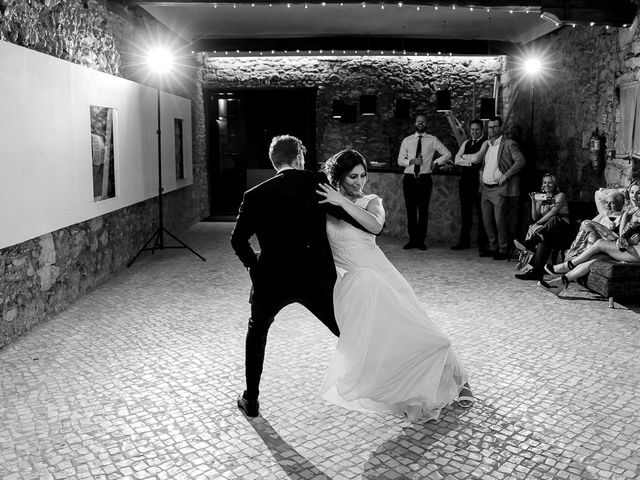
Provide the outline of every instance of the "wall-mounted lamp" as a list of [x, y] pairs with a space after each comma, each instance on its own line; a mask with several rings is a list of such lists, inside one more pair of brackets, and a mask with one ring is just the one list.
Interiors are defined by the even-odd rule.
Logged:
[[481, 98], [480, 118], [483, 120], [488, 120], [496, 116], [495, 107], [495, 98]]
[[360, 114], [364, 116], [371, 116], [377, 114], [377, 97], [374, 95], [362, 95], [360, 98]]
[[342, 117], [344, 109], [345, 103], [341, 100], [333, 100], [332, 105], [332, 117], [336, 119], [340, 119]]
[[341, 121], [343, 123], [356, 123], [357, 119], [357, 105], [353, 104], [343, 104], [343, 108], [342, 112]]
[[410, 109], [411, 103], [409, 99], [401, 98], [395, 100], [394, 115], [396, 119], [410, 119]]
[[436, 90], [436, 108], [437, 112], [447, 112], [451, 111], [451, 93], [449, 89], [442, 90]]

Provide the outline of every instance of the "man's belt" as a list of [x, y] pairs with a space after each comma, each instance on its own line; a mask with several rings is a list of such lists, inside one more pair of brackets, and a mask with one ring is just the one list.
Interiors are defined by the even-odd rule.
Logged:
[[488, 188], [493, 188], [501, 186], [501, 184], [497, 183], [490, 184], [486, 183], [483, 182], [483, 185]]

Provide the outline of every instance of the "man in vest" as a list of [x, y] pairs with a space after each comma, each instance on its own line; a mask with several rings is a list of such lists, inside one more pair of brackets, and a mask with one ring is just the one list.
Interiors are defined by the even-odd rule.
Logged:
[[514, 213], [517, 206], [519, 191], [519, 173], [526, 163], [523, 155], [515, 142], [502, 136], [502, 119], [494, 116], [488, 123], [488, 140], [483, 146], [479, 154], [481, 161], [480, 179], [481, 183], [481, 201], [482, 215], [488, 240], [488, 250], [480, 255], [484, 257], [493, 256], [493, 260], [504, 260], [508, 258], [508, 250], [514, 239], [510, 238], [514, 229], [510, 228], [509, 222], [515, 219]]
[[459, 194], [461, 214], [461, 229], [458, 243], [450, 248], [454, 250], [469, 249], [474, 210], [476, 211], [478, 235], [477, 240], [480, 254], [487, 250], [487, 240], [482, 218], [479, 186], [480, 158], [479, 154], [481, 147], [486, 139], [483, 134], [482, 120], [475, 119], [470, 122], [469, 130], [471, 138], [462, 144], [455, 158], [455, 163], [461, 170], [461, 176], [459, 182]]

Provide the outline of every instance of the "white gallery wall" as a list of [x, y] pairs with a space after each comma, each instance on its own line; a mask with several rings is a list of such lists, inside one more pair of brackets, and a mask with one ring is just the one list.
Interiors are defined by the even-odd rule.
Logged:
[[[157, 90], [143, 85], [106, 74], [5, 42], [0, 41], [0, 248], [4, 248], [157, 196], [158, 192]], [[189, 99], [161, 92], [162, 181], [165, 193], [193, 184], [191, 106]], [[94, 202], [92, 152], [90, 110], [91, 105], [115, 108], [113, 124], [116, 197]], [[182, 119], [184, 179], [176, 179], [174, 119]]]

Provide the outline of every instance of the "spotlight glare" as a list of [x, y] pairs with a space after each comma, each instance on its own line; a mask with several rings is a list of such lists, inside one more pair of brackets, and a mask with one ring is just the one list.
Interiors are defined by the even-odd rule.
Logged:
[[533, 75], [538, 73], [542, 69], [542, 65], [540, 60], [537, 58], [530, 58], [525, 61], [524, 66], [526, 73], [531, 74]]
[[172, 55], [168, 50], [161, 48], [157, 48], [150, 51], [147, 56], [147, 63], [151, 70], [155, 72], [162, 73], [167, 71], [171, 69], [174, 62], [174, 59]]

